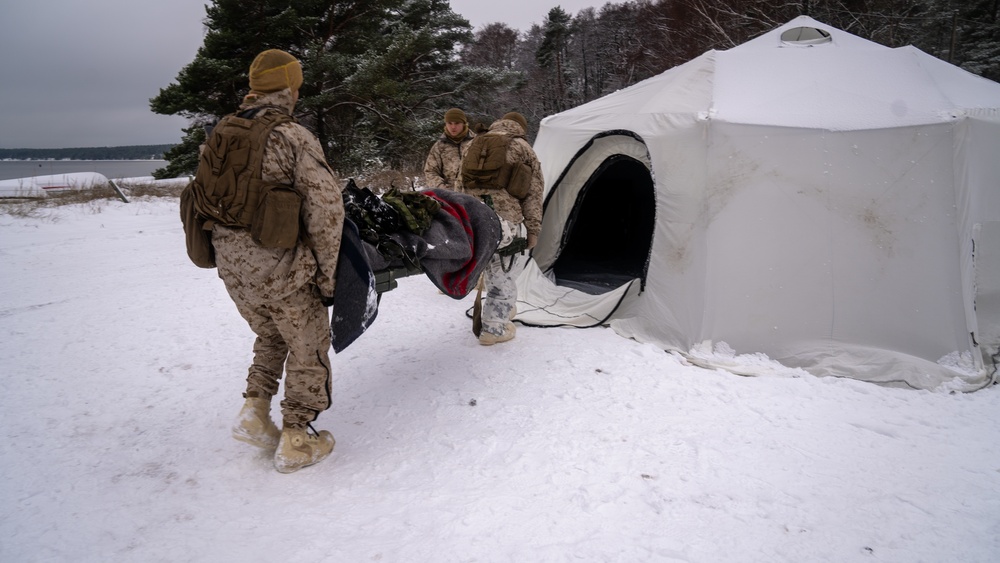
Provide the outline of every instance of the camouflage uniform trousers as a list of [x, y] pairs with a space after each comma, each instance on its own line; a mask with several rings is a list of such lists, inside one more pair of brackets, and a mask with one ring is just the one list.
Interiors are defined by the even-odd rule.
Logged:
[[[513, 274], [519, 255], [502, 257], [498, 254], [494, 254], [484, 271], [484, 283], [485, 295], [481, 312], [482, 330], [499, 336], [504, 333], [505, 327], [514, 314], [517, 296], [517, 289]], [[513, 223], [501, 218], [501, 224], [503, 232], [503, 237], [498, 248], [503, 248], [511, 243], [516, 236], [523, 237], [524, 233], [523, 223]], [[510, 270], [505, 273], [504, 268]]]
[[284, 299], [254, 303], [233, 298], [240, 313], [257, 336], [253, 348], [254, 355], [247, 379], [247, 395], [269, 398], [277, 394], [283, 369], [286, 373], [285, 396], [281, 403], [284, 425], [301, 427], [315, 420], [319, 413], [330, 407], [331, 370], [328, 350], [331, 346], [328, 310], [321, 302], [313, 285], [306, 284]]

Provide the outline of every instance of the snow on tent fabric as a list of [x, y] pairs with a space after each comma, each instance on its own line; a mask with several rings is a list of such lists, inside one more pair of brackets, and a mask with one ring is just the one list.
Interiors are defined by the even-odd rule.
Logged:
[[1000, 153], [1000, 84], [978, 77], [911, 47], [887, 48], [803, 16], [726, 52], [711, 51], [643, 82], [543, 120], [535, 145], [547, 183], [543, 230], [532, 259], [519, 276], [519, 321], [533, 325], [610, 326], [619, 334], [681, 353], [694, 361], [743, 373], [738, 366], [699, 357], [698, 351], [715, 346], [741, 354], [763, 354], [783, 364], [823, 376], [839, 376], [914, 388], [974, 390], [992, 381], [1000, 338]]

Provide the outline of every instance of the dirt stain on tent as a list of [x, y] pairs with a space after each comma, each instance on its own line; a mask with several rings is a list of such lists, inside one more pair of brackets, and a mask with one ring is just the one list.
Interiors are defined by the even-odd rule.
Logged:
[[721, 174], [708, 184], [707, 207], [704, 219], [706, 223], [711, 223], [721, 210], [725, 208], [741, 188], [749, 184], [749, 179], [754, 177], [760, 167], [760, 163], [745, 156], [745, 155], [738, 151], [726, 156], [727, 165]]
[[884, 251], [889, 258], [894, 257], [894, 235], [892, 231], [874, 207], [870, 206], [863, 209], [861, 213], [861, 221], [873, 234], [876, 247]]

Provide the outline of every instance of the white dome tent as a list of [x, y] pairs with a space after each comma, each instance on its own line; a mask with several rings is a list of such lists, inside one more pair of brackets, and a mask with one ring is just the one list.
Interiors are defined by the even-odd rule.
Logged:
[[707, 52], [687, 63], [625, 89], [543, 120], [535, 145], [546, 178], [545, 213], [539, 242], [519, 279], [519, 321], [532, 325], [611, 326], [618, 334], [678, 352], [704, 364], [753, 375], [744, 368], [696, 358], [707, 342], [739, 354], [763, 354], [778, 363], [822, 376], [840, 376], [923, 389], [973, 390], [991, 382], [1000, 338], [1000, 84], [978, 77], [911, 47], [887, 48], [803, 16], [731, 50]]

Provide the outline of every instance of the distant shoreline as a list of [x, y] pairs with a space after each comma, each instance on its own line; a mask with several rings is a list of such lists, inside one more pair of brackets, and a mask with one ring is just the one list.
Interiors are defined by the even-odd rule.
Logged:
[[60, 161], [86, 161], [165, 160], [165, 156], [175, 145], [137, 145], [131, 146], [77, 148], [47, 149], [0, 149], [0, 161], [41, 161], [45, 162]]
[[109, 178], [138, 177], [151, 176], [155, 170], [166, 167], [169, 161], [162, 159], [126, 159], [0, 159], [0, 181], [41, 176], [88, 172], [100, 173]]
[[109, 158], [105, 159], [89, 158], [82, 159], [64, 158], [28, 158], [24, 159], [10, 158], [0, 158], [0, 162], [152, 162], [167, 162], [167, 160], [162, 158], [135, 158], [127, 159], [123, 158], [119, 159]]

